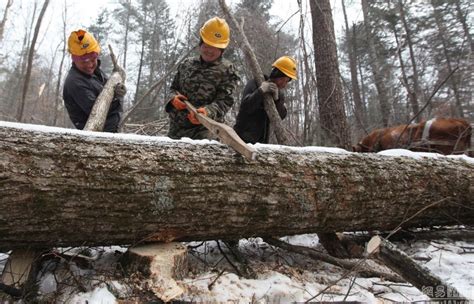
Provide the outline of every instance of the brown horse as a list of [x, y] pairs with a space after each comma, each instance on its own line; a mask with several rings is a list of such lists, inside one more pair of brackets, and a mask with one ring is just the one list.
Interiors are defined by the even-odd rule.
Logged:
[[374, 130], [353, 147], [353, 152], [378, 152], [384, 150], [398, 148], [408, 149], [413, 151], [436, 152], [446, 155], [451, 154], [461, 154], [469, 150], [471, 142], [472, 128], [466, 120], [453, 118], [435, 118], [428, 121], [424, 121], [416, 124], [404, 125]]

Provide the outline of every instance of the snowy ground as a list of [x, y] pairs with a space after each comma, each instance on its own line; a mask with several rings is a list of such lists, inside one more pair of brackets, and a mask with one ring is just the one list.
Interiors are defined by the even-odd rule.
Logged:
[[[240, 240], [239, 250], [248, 258], [251, 266], [258, 274], [258, 279], [249, 279], [239, 278], [232, 267], [227, 262], [215, 242], [196, 243], [186, 243], [189, 247], [189, 275], [178, 283], [187, 291], [177, 300], [207, 303], [282, 303], [311, 301], [358, 301], [368, 303], [421, 301], [429, 298], [409, 284], [394, 283], [375, 278], [363, 278], [352, 275], [341, 279], [345, 271], [335, 266], [284, 251], [271, 246], [258, 238]], [[44, 263], [39, 277], [41, 298], [47, 302], [66, 303], [125, 303], [157, 300], [143, 285], [138, 277], [122, 277], [117, 267], [117, 261], [127, 248], [121, 247], [83, 248], [81, 253], [79, 248], [67, 249], [75, 253], [85, 254], [91, 257], [92, 265], [80, 267], [73, 262], [52, 260]], [[412, 257], [451, 284], [470, 299], [474, 301], [474, 243], [433, 240], [397, 245]], [[318, 243], [317, 235], [300, 235], [281, 239], [290, 243], [316, 248]], [[0, 255], [0, 270], [3, 268], [7, 255]], [[221, 243], [221, 248], [225, 251], [225, 245]], [[324, 290], [319, 296], [315, 296]]]

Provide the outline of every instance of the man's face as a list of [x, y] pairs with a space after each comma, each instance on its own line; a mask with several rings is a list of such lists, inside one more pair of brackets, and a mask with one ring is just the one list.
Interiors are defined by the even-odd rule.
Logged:
[[75, 64], [78, 69], [82, 72], [89, 75], [93, 75], [94, 72], [97, 67], [98, 63], [98, 62], [97, 58], [91, 58], [83, 60], [78, 60], [74, 61]]
[[202, 59], [206, 62], [212, 62], [216, 60], [221, 56], [222, 50], [218, 48], [211, 46], [203, 42], [200, 46], [200, 54]]
[[279, 89], [281, 89], [285, 88], [290, 80], [290, 78], [288, 77], [279, 77], [274, 79], [274, 83], [278, 86]]

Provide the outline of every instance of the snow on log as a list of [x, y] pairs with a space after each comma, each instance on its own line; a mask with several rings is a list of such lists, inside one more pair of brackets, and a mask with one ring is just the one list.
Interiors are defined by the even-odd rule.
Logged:
[[103, 245], [134, 244], [147, 241], [230, 239], [257, 236], [277, 236], [316, 232], [390, 230], [401, 224], [404, 228], [451, 224], [473, 225], [474, 221], [474, 163], [445, 157], [427, 158], [394, 157], [344, 152], [338, 153], [318, 152], [315, 147], [300, 148], [265, 145], [257, 145], [257, 160], [248, 161], [223, 144], [206, 141], [175, 141], [165, 138], [102, 133], [0, 122], [0, 250], [24, 247]]

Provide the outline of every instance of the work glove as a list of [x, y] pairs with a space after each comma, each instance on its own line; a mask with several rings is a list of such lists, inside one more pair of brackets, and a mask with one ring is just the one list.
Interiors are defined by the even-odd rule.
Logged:
[[272, 94], [274, 100], [278, 100], [279, 96], [278, 95], [278, 87], [275, 83], [268, 81], [264, 81], [259, 88], [261, 92], [265, 94], [267, 93]]
[[171, 103], [174, 108], [180, 111], [183, 110], [185, 110], [187, 107], [185, 103], [182, 101], [187, 100], [187, 97], [183, 95], [177, 94], [179, 95], [175, 95], [171, 100]]
[[122, 83], [119, 83], [115, 85], [114, 90], [114, 97], [119, 98], [121, 98], [125, 96], [127, 92], [126, 86]]
[[[197, 125], [201, 124], [201, 123], [198, 119], [194, 113], [195, 112], [190, 112], [187, 116], [188, 119], [192, 124]], [[205, 116], [207, 116], [207, 110], [203, 107], [196, 109], [197, 112]]]

